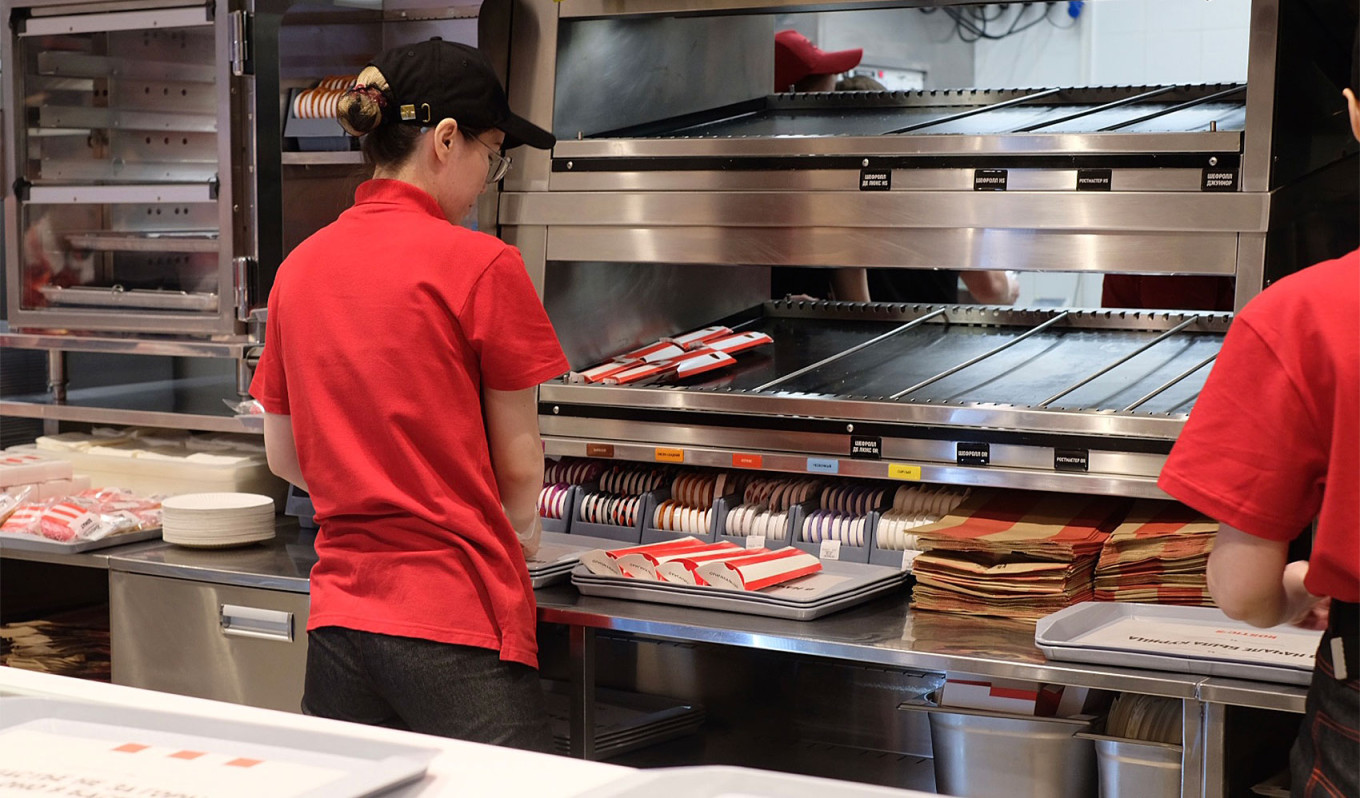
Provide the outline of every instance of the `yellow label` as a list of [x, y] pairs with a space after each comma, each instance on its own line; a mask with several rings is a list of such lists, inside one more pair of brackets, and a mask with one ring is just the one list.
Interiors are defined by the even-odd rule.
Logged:
[[684, 462], [684, 449], [666, 448], [659, 447], [655, 449], [655, 461], [661, 462], [680, 463]]
[[921, 478], [921, 470], [920, 466], [893, 463], [888, 465], [888, 476], [892, 479], [911, 481], [919, 481]]

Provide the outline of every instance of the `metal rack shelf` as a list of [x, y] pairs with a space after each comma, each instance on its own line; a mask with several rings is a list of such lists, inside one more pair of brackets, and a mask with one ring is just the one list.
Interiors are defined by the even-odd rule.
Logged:
[[339, 165], [347, 166], [363, 164], [363, 154], [358, 151], [315, 151], [313, 152], [285, 152], [281, 154], [282, 164], [286, 166], [316, 166]]
[[225, 432], [262, 433], [262, 420], [233, 416], [223, 401], [238, 396], [234, 379], [214, 376], [179, 380], [170, 380], [106, 387], [72, 390], [63, 404], [46, 395], [26, 395], [0, 399], [0, 416], [6, 416], [101, 424], [131, 425]]
[[138, 232], [91, 231], [66, 234], [66, 241], [73, 247], [94, 251], [204, 253], [217, 253], [221, 247], [221, 241], [216, 231], [156, 231]]
[[116, 354], [222, 358], [241, 359], [260, 344], [247, 338], [226, 338], [214, 339], [164, 335], [126, 335], [111, 333], [56, 332], [45, 330], [11, 330], [7, 322], [0, 322], [0, 347], [8, 349], [25, 349]]

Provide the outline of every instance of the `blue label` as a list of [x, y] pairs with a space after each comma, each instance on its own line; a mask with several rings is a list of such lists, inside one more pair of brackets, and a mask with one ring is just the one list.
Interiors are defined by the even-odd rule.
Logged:
[[839, 470], [839, 460], [834, 459], [816, 458], [807, 458], [806, 470], [809, 472], [832, 474], [838, 474]]

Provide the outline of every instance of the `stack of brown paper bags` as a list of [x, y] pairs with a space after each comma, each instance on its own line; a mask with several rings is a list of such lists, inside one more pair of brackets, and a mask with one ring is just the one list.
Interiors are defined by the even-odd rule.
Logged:
[[1207, 589], [1206, 575], [1207, 559], [1212, 548], [1218, 526], [1216, 522], [1178, 503], [1140, 499], [1131, 509], [1123, 524], [1116, 528], [1102, 548], [1095, 572], [1095, 596], [1096, 600], [1203, 606], [1214, 606]]
[[976, 495], [937, 523], [915, 529], [923, 553], [912, 563], [916, 582], [912, 605], [915, 609], [1035, 620], [1075, 603], [1092, 599], [1095, 563], [1110, 531], [1117, 526], [1128, 506], [1127, 499], [1003, 491]]

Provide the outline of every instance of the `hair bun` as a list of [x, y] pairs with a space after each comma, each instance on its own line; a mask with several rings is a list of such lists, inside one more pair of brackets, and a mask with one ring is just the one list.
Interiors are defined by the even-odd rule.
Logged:
[[357, 137], [369, 134], [382, 123], [382, 106], [366, 92], [350, 89], [339, 99], [336, 117], [342, 128], [351, 135]]

